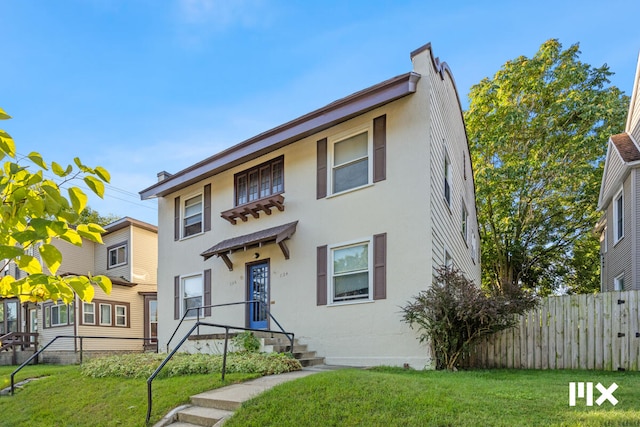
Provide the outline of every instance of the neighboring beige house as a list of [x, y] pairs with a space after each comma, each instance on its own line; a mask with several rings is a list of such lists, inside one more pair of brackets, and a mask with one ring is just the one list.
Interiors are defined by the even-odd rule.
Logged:
[[[140, 192], [142, 199], [158, 198], [159, 212], [158, 304], [160, 313], [158, 339], [162, 351], [187, 308], [257, 299], [266, 302], [279, 323], [331, 364], [358, 366], [409, 364], [419, 368], [432, 365], [428, 349], [417, 341], [417, 334], [401, 321], [401, 306], [431, 284], [436, 266], [455, 265], [480, 284], [479, 243], [473, 176], [459, 99], [449, 67], [434, 57], [429, 44], [412, 52], [413, 70], [353, 94], [247, 140], [172, 175], [161, 171], [159, 182]], [[247, 327], [277, 329], [263, 311], [237, 306], [201, 310], [204, 321]], [[178, 334], [179, 338], [194, 323], [197, 311], [192, 311]], [[206, 348], [207, 342], [188, 341], [190, 350]]]
[[627, 120], [624, 132], [610, 137], [607, 152], [598, 205], [598, 209], [602, 211], [603, 215], [595, 230], [600, 233], [601, 249], [601, 291], [626, 290], [640, 290], [640, 201], [640, 59], [639, 58]]
[[[38, 332], [38, 342], [41, 347], [60, 335], [155, 338], [157, 333], [157, 226], [126, 217], [105, 226], [102, 245], [83, 239], [82, 248], [63, 241], [53, 241], [63, 255], [63, 262], [57, 274], [92, 275], [107, 275], [113, 282], [111, 294], [107, 295], [95, 285], [95, 297], [91, 303], [84, 303], [78, 299], [72, 304], [51, 301], [40, 304], [25, 304], [19, 306], [17, 300], [4, 300], [4, 306], [18, 309], [13, 329], [6, 321], [3, 331]], [[156, 340], [125, 340], [83, 339], [82, 348], [87, 351], [139, 351], [156, 348]], [[76, 361], [81, 341], [72, 339], [59, 339], [42, 354], [45, 361]]]

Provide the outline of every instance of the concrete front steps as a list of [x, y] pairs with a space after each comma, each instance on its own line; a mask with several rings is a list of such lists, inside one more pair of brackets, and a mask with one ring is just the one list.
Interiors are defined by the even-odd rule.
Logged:
[[[294, 339], [293, 355], [300, 363], [303, 367], [307, 367], [319, 365], [323, 365], [325, 362], [325, 358], [317, 356], [316, 351], [309, 351], [307, 344], [300, 344], [297, 339]], [[268, 352], [272, 352], [289, 353], [291, 345], [289, 340], [285, 337], [281, 336], [274, 337], [268, 336], [263, 336], [262, 338], [263, 344], [263, 351]], [[260, 337], [259, 333], [255, 334]]]
[[178, 408], [169, 414], [153, 427], [161, 427], [168, 426], [175, 427], [185, 427], [202, 426], [206, 427], [221, 426], [244, 402], [269, 389], [282, 383], [323, 371], [323, 369], [311, 369], [258, 378], [244, 383], [235, 384], [198, 394], [191, 397], [191, 405]]

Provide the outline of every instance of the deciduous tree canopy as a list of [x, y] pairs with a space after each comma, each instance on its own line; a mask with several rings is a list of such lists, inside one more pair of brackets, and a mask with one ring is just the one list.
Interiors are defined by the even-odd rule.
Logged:
[[[62, 300], [69, 303], [76, 293], [84, 301], [90, 301], [94, 294], [93, 284], [100, 286], [106, 293], [111, 291], [111, 282], [106, 276], [62, 276], [57, 274], [62, 261], [62, 254], [52, 242], [55, 238], [81, 247], [83, 238], [102, 244], [101, 234], [105, 229], [94, 223], [78, 222], [79, 215], [85, 209], [88, 197], [79, 187], [71, 185], [74, 180], [81, 180], [96, 194], [102, 198], [104, 191], [104, 183], [110, 180], [109, 173], [102, 167], [91, 168], [83, 164], [78, 157], [74, 159], [75, 166], [69, 165], [65, 167], [55, 162], [47, 164], [39, 153], [33, 151], [23, 159], [17, 160], [14, 139], [6, 132], [0, 129], [0, 159], [4, 159], [0, 174], [0, 268], [13, 263], [28, 276], [19, 279], [8, 273], [0, 279], [0, 297], [19, 297], [21, 301]], [[11, 117], [0, 108], [0, 119], [6, 120]]]
[[609, 85], [608, 77], [612, 74], [606, 65], [596, 68], [579, 61], [579, 47], [576, 43], [564, 51], [558, 40], [548, 40], [532, 58], [522, 56], [506, 63], [491, 79], [486, 78], [471, 88], [469, 109], [464, 113], [473, 162], [477, 191], [478, 214], [482, 244], [483, 285], [499, 288], [509, 283], [536, 289], [544, 293], [566, 285], [572, 290], [588, 291], [598, 286], [598, 244], [592, 232], [598, 216], [597, 200], [608, 137], [623, 130], [628, 99], [618, 88]]

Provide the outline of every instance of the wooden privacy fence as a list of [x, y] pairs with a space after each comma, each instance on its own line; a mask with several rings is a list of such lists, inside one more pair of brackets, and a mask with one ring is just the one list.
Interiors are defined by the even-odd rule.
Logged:
[[640, 350], [640, 336], [639, 313], [640, 291], [625, 291], [583, 295], [557, 296], [545, 298], [537, 309], [522, 316], [518, 325], [511, 329], [500, 332], [480, 343], [472, 350], [467, 361], [471, 367], [499, 368], [549, 369], [639, 370]]

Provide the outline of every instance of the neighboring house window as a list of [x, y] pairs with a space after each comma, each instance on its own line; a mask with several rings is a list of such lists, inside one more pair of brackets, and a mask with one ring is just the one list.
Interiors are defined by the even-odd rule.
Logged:
[[202, 199], [202, 195], [198, 195], [185, 200], [184, 206], [183, 229], [183, 237], [187, 237], [201, 233], [203, 229], [202, 226], [203, 208]]
[[452, 174], [451, 163], [448, 155], [445, 150], [444, 169], [444, 197], [448, 205], [451, 206], [451, 192]]
[[121, 327], [126, 327], [127, 325], [127, 306], [121, 305], [115, 305], [115, 325]]
[[616, 196], [614, 200], [613, 210], [614, 222], [614, 243], [616, 243], [624, 237], [624, 219], [623, 214], [624, 206], [623, 191], [620, 191]]
[[469, 242], [468, 241], [468, 214], [466, 206], [463, 199], [462, 204], [462, 209], [461, 228], [461, 232], [465, 243]]
[[369, 183], [369, 152], [370, 148], [369, 135], [370, 131], [365, 131], [337, 141], [333, 143], [332, 182], [332, 193], [338, 193], [366, 185]]
[[620, 275], [614, 278], [614, 291], [623, 291], [624, 289], [624, 274], [620, 274]]
[[94, 325], [102, 327], [129, 327], [129, 311], [130, 304], [126, 302], [106, 301], [94, 300], [90, 303], [83, 303], [82, 324], [87, 325]]
[[111, 326], [112, 324], [112, 308], [111, 304], [107, 304], [101, 303], [100, 305], [99, 303], [100, 311], [100, 317], [99, 324], [102, 326]]
[[124, 265], [127, 263], [127, 243], [125, 242], [108, 248], [108, 268], [112, 268]]
[[239, 173], [235, 175], [235, 205], [238, 206], [284, 192], [284, 158], [281, 156], [275, 159]]
[[186, 317], [195, 317], [198, 315], [197, 310], [191, 309], [203, 306], [203, 279], [201, 274], [193, 275], [194, 276], [183, 277], [181, 286], [182, 294], [182, 314], [187, 313]]
[[48, 304], [44, 306], [44, 312], [45, 328], [72, 325], [74, 322], [74, 315], [73, 304], [56, 303], [58, 304]]
[[369, 300], [371, 294], [370, 265], [369, 249], [370, 241], [345, 246], [335, 247], [331, 249], [331, 302], [337, 303], [358, 300]]
[[84, 302], [82, 307], [83, 315], [82, 320], [83, 318], [83, 324], [88, 325], [92, 325], [96, 323], [95, 318], [95, 304], [93, 303], [88, 303]]

